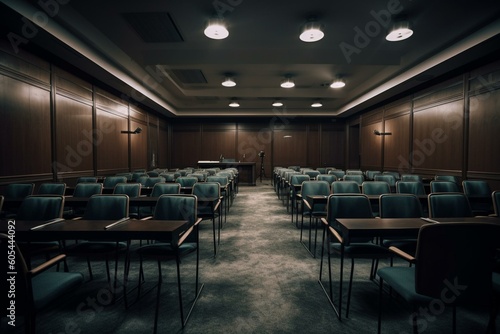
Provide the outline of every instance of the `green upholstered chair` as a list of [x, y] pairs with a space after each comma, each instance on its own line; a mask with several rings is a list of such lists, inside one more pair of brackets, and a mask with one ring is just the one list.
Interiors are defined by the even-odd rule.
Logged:
[[395, 192], [396, 190], [396, 182], [397, 180], [394, 174], [390, 174], [386, 172], [383, 172], [385, 173], [375, 175], [374, 178], [375, 181], [384, 181], [388, 183], [391, 188], [391, 192]]
[[[299, 227], [298, 222], [298, 214], [301, 209], [302, 201], [300, 196], [302, 183], [305, 181], [310, 181], [310, 176], [306, 174], [297, 174], [293, 174], [290, 179], [290, 193], [289, 198], [290, 196], [291, 217], [292, 225], [293, 223], [293, 218], [295, 214], [295, 223], [296, 227]], [[327, 175], [318, 175], [318, 177], [325, 176], [329, 176]]]
[[[116, 184], [113, 190], [113, 194], [124, 194], [128, 196], [130, 198], [135, 198], [140, 196], [141, 192], [142, 184], [140, 183], [120, 183]], [[135, 206], [131, 207], [129, 207], [129, 211], [127, 216], [137, 218], [139, 215], [139, 207]]]
[[198, 182], [198, 178], [197, 177], [181, 176], [182, 177], [178, 177], [175, 182], [179, 183], [181, 186], [181, 188], [192, 188], [194, 184]]
[[332, 174], [336, 176], [338, 180], [343, 179], [343, 178], [346, 174], [345, 175], [345, 171], [337, 169], [333, 169], [335, 170], [330, 170], [329, 169], [328, 174]]
[[335, 194], [348, 193], [361, 193], [360, 187], [357, 182], [353, 181], [336, 181], [331, 184], [332, 190], [331, 188], [331, 193]]
[[[348, 318], [354, 271], [355, 259], [372, 259], [372, 267], [370, 275], [370, 279], [374, 279], [379, 259], [391, 257], [388, 249], [375, 243], [371, 238], [353, 238], [346, 242], [336, 226], [335, 220], [338, 218], [373, 218], [370, 200], [363, 194], [333, 194], [328, 197], [327, 208], [327, 218], [322, 218], [323, 226], [323, 244], [321, 256], [319, 280], [325, 292], [339, 319], [342, 317], [344, 260], [346, 256], [351, 259], [351, 269], [347, 296], [346, 311], [346, 316]], [[335, 306], [333, 295], [333, 284], [331, 258], [332, 253], [338, 254], [340, 258], [339, 275], [339, 289], [337, 306]], [[324, 287], [322, 281], [323, 262], [325, 251], [328, 257], [328, 269], [329, 293]]]
[[461, 193], [432, 193], [428, 195], [428, 200], [429, 218], [443, 218], [466, 217], [472, 217], [473, 213], [471, 207], [467, 198], [465, 194]]
[[346, 174], [343, 178], [344, 181], [354, 181], [359, 185], [357, 186], [361, 186], [365, 179], [363, 174]]
[[121, 183], [127, 183], [128, 180], [126, 176], [109, 176], [104, 178], [103, 185], [104, 188], [114, 188], [116, 184]]
[[412, 174], [402, 174], [401, 177], [401, 181], [408, 182], [423, 182], [422, 178], [420, 175]]
[[80, 183], [96, 183], [97, 181], [97, 177], [91, 176], [85, 176], [83, 177], [79, 177], [77, 180], [77, 184]]
[[489, 185], [487, 181], [481, 180], [464, 180], [462, 183], [463, 191], [469, 200], [472, 210], [474, 215], [490, 215], [493, 211], [493, 205], [491, 199], [491, 194], [492, 192]]
[[6, 189], [4, 194], [5, 198], [20, 199], [33, 194], [35, 186], [34, 183], [18, 183], [14, 184], [10, 184], [6, 186]]
[[[83, 283], [83, 275], [80, 273], [74, 273], [48, 270], [65, 259], [65, 255], [61, 254], [54, 257], [32, 269], [29, 269], [24, 258], [22, 253], [16, 245], [12, 248], [12, 241], [6, 234], [0, 234], [0, 249], [3, 254], [10, 254], [10, 249], [14, 252], [16, 268], [15, 283], [15, 298], [7, 298], [10, 282], [6, 279], [2, 279], [0, 283], [0, 289], [5, 293], [5, 297], [1, 298], [2, 302], [1, 304], [3, 312], [10, 307], [10, 301], [15, 299], [16, 324], [18, 328], [24, 318], [25, 333], [35, 333], [37, 313], [42, 310], [50, 306], [54, 306], [56, 301], [64, 299], [68, 300], [73, 292]], [[11, 268], [5, 267], [6, 272], [11, 272]], [[8, 265], [8, 261], [4, 261], [5, 265]]]
[[[162, 283], [162, 262], [175, 260], [176, 264], [177, 280], [180, 315], [182, 327], [184, 327], [188, 320], [195, 303], [204, 285], [199, 285], [199, 235], [198, 226], [202, 219], [197, 216], [198, 209], [197, 206], [197, 199], [195, 195], [187, 194], [177, 194], [175, 195], [162, 195], [158, 200], [153, 219], [158, 220], [186, 220], [189, 224], [176, 245], [165, 241], [159, 240], [151, 244], [140, 247], [137, 250], [140, 260], [138, 293], [137, 298], [140, 298], [141, 288], [142, 284], [141, 280], [144, 279], [143, 264], [144, 260], [152, 260], [157, 262], [158, 268], [157, 300], [156, 304], [155, 313], [154, 332], [156, 332], [158, 324], [160, 296]], [[180, 267], [181, 259], [192, 253], [196, 253], [195, 284], [195, 297], [187, 316], [185, 316], [184, 304], [182, 293]], [[124, 289], [126, 305], [128, 305], [127, 291]], [[127, 264], [126, 276], [128, 276], [128, 269], [131, 267]]]
[[426, 195], [426, 192], [423, 183], [418, 181], [397, 181], [396, 184], [396, 192], [399, 193], [404, 193], [413, 194], [417, 196], [421, 196]]
[[[81, 183], [77, 183], [74, 189], [73, 193], [73, 197], [84, 198], [88, 198], [94, 195], [98, 194], [102, 194], [103, 187], [102, 183], [91, 183], [83, 182]], [[64, 215], [67, 218], [73, 218], [79, 216], [83, 216], [84, 212], [84, 208], [65, 208]]]
[[65, 195], [66, 185], [65, 183], [54, 183], [50, 182], [52, 183], [42, 183], [38, 189], [37, 194], [40, 195], [59, 195], [63, 196]]
[[163, 183], [166, 181], [164, 177], [159, 176], [155, 177], [149, 176], [151, 177], [147, 178], [144, 186], [147, 187], [152, 187], [156, 184], [159, 183]]
[[221, 211], [223, 215], [223, 220], [221, 220], [221, 229], [222, 229], [227, 220], [227, 213], [229, 209], [230, 202], [229, 189], [229, 177], [227, 176], [222, 175], [218, 174], [213, 174], [215, 175], [211, 175], [207, 176], [207, 178], [206, 182], [215, 182], [219, 183], [222, 198], [222, 202], [221, 204], [222, 206]]
[[[373, 196], [391, 193], [391, 191], [390, 187], [388, 183], [384, 181], [366, 181], [362, 183], [362, 193], [366, 195]], [[377, 216], [379, 215], [379, 202], [377, 201], [371, 201], [372, 209], [374, 215]]]
[[450, 181], [440, 180], [434, 180], [430, 182], [430, 189], [431, 193], [444, 192], [460, 192], [460, 188], [458, 184], [454, 182]]
[[316, 177], [316, 180], [323, 181], [325, 181], [329, 183], [330, 185], [333, 182], [337, 181], [337, 177], [335, 175], [331, 174], [321, 174]]
[[381, 171], [372, 170], [369, 170], [365, 171], [365, 176], [367, 180], [373, 181], [375, 176], [376, 175], [381, 174]]
[[439, 181], [447, 181], [456, 183], [459, 187], [460, 185], [460, 179], [458, 176], [448, 175], [435, 175], [434, 180]]
[[[217, 253], [217, 247], [220, 243], [220, 234], [222, 214], [220, 184], [216, 182], [198, 182], [193, 185], [192, 194], [196, 196], [198, 201], [197, 210], [197, 217], [203, 220], [211, 220], [212, 222], [213, 235], [214, 251], [214, 257]], [[211, 199], [210, 201], [206, 201], [206, 199]]]
[[427, 321], [425, 312], [439, 300], [439, 308], [451, 307], [453, 314], [451, 327], [454, 334], [456, 330], [456, 310], [457, 306], [491, 305], [493, 292], [492, 287], [492, 274], [495, 263], [495, 255], [500, 241], [500, 225], [483, 223], [442, 223], [440, 224], [428, 224], [421, 227], [418, 237], [416, 255], [413, 256], [395, 248], [390, 248], [397, 254], [410, 262], [414, 263], [414, 267], [386, 267], [378, 270], [380, 293], [378, 332], [381, 333], [381, 320], [383, 288], [385, 283], [403, 299], [412, 305], [414, 312], [411, 317], [414, 333], [417, 332], [423, 321]]
[[[129, 248], [127, 242], [107, 241], [91, 241], [81, 240], [76, 243], [69, 245], [65, 244], [64, 251], [68, 257], [85, 257], [87, 261], [90, 279], [94, 279], [90, 260], [105, 260], [107, 277], [108, 281], [111, 281], [109, 266], [109, 259], [115, 259], [115, 281], [117, 276], [118, 256]], [[128, 217], [129, 209], [129, 197], [124, 194], [98, 194], [90, 197], [87, 204], [82, 220], [119, 220]]]
[[[309, 195], [316, 196], [323, 196], [326, 198], [331, 192], [329, 183], [325, 181], [318, 181], [313, 180], [302, 182], [301, 192], [302, 202], [300, 234], [300, 241], [312, 256], [316, 258], [317, 229], [320, 218], [326, 217], [327, 212], [326, 207], [326, 202], [315, 202], [308, 198]], [[309, 225], [308, 240], [307, 245], [303, 240], [304, 216], [309, 217]], [[314, 242], [314, 249], [312, 249], [312, 234], [313, 222], [314, 224], [315, 233]]]

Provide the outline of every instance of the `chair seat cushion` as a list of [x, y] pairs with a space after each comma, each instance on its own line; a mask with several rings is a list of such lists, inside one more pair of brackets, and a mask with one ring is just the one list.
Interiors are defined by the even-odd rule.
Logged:
[[386, 267], [378, 270], [377, 273], [386, 283], [404, 299], [411, 304], [424, 304], [429, 303], [434, 299], [430, 297], [416, 293], [415, 286], [415, 267]]
[[33, 294], [34, 304], [36, 309], [40, 309], [48, 305], [52, 301], [74, 289], [83, 282], [83, 274], [79, 273], [61, 272], [45, 272], [32, 278]]
[[[157, 243], [143, 246], [137, 249], [137, 251], [140, 255], [144, 257], [165, 258], [170, 258], [176, 256], [175, 250], [170, 243], [157, 242]], [[180, 245], [178, 250], [180, 255], [185, 255], [192, 252], [196, 250], [197, 246], [196, 243], [186, 242]]]
[[[369, 258], [378, 257], [389, 257], [391, 253], [388, 249], [379, 245], [369, 242], [363, 242], [359, 243], [351, 243], [344, 247], [344, 254], [351, 257], [365, 257]], [[331, 246], [334, 251], [341, 252], [341, 243], [332, 243]]]

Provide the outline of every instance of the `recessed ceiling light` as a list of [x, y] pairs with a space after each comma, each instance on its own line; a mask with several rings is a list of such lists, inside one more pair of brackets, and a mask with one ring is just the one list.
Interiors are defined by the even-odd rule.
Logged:
[[392, 26], [390, 30], [390, 31], [386, 37], [386, 40], [391, 41], [401, 41], [406, 39], [412, 36], [414, 30], [410, 29], [409, 22], [407, 21], [396, 21]]
[[337, 80], [334, 80], [330, 86], [332, 88], [341, 88], [345, 86], [346, 85], [344, 80], [340, 79], [335, 79]]
[[321, 28], [320, 24], [319, 24], [315, 22], [310, 22], [306, 23], [302, 32], [299, 37], [301, 41], [308, 42], [315, 42], [321, 40], [324, 36], [324, 34]]
[[280, 86], [283, 88], [293, 88], [295, 86], [294, 81], [290, 78], [284, 78], [286, 79], [282, 80]]
[[283, 104], [281, 101], [277, 100], [273, 102], [272, 105], [272, 106], [276, 107], [280, 107], [284, 105]]
[[310, 107], [319, 108], [317, 107], [322, 107], [322, 103], [318, 101], [316, 101], [310, 105], [312, 106]]
[[235, 108], [240, 106], [240, 104], [238, 102], [233, 100], [233, 102], [232, 100], [229, 104], [229, 106]]
[[223, 86], [228, 87], [232, 87], [236, 86], [236, 82], [230, 77], [226, 77], [224, 81], [222, 83]]
[[204, 34], [208, 37], [212, 39], [224, 39], [228, 37], [229, 33], [225, 25], [221, 19], [213, 19], [208, 22], [206, 29], [204, 30]]

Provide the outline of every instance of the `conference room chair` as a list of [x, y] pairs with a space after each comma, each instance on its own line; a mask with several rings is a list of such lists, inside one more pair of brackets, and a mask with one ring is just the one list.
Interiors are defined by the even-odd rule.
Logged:
[[[280, 189], [281, 198], [282, 202], [286, 204], [288, 200], [290, 191], [290, 181], [292, 176], [294, 175], [298, 175], [302, 174], [303, 175], [307, 175], [311, 178], [312, 177], [308, 174], [303, 173], [296, 171], [285, 171], [283, 174], [281, 182], [282, 183]], [[287, 206], [287, 210], [288, 212], [288, 208]]]
[[115, 176], [121, 177], [125, 177], [127, 181], [132, 181], [133, 173], [128, 172], [124, 172], [122, 173], [116, 173]]
[[365, 176], [367, 180], [373, 181], [375, 176], [376, 175], [381, 174], [381, 171], [372, 170], [369, 170], [365, 171]]
[[[289, 199], [290, 197], [291, 214], [291, 221], [293, 225], [293, 218], [295, 214], [295, 223], [296, 227], [299, 227], [298, 222], [298, 214], [302, 207], [302, 202], [301, 191], [302, 183], [305, 181], [310, 181], [309, 175], [303, 174], [295, 174], [291, 176], [290, 183], [290, 192]], [[327, 174], [322, 176], [328, 176]], [[318, 181], [324, 181], [323, 179]]]
[[383, 181], [388, 183], [391, 189], [391, 192], [395, 192], [396, 190], [396, 181], [397, 181], [396, 177], [392, 174], [385, 172], [384, 173], [375, 175], [374, 178], [375, 181]]
[[143, 172], [133, 172], [132, 175], [131, 181], [134, 182], [139, 182], [139, 178], [142, 177], [148, 177], [150, 176]]
[[234, 172], [226, 171], [227, 170], [222, 170], [218, 172], [217, 171], [216, 176], [228, 177], [228, 183], [226, 187], [227, 194], [228, 198], [228, 204], [227, 208], [228, 212], [231, 206], [236, 195], [236, 183], [235, 176]]
[[169, 172], [167, 173], [163, 173], [159, 175], [165, 179], [165, 182], [175, 182], [175, 179], [180, 176], [180, 173]]
[[[327, 215], [326, 205], [326, 201], [314, 201], [307, 196], [319, 196], [326, 199], [331, 192], [329, 183], [325, 181], [318, 181], [312, 180], [310, 181], [302, 181], [301, 192], [302, 204], [301, 209], [300, 242], [313, 257], [316, 257], [317, 229], [319, 220]], [[304, 220], [304, 216], [309, 217], [308, 231], [308, 240], [307, 245], [303, 240]], [[314, 241], [314, 250], [312, 250], [312, 235], [313, 221], [314, 223], [315, 234]]]
[[[6, 279], [2, 279], [0, 283], [0, 290], [5, 294], [2, 298], [2, 309], [3, 315], [8, 314], [6, 310], [11, 307], [10, 301], [15, 300], [16, 328], [22, 327], [22, 321], [24, 321], [24, 333], [36, 333], [37, 315], [39, 312], [50, 307], [57, 307], [55, 302], [70, 299], [72, 294], [83, 282], [83, 275], [80, 273], [74, 273], [48, 270], [65, 259], [65, 255], [60, 254], [40, 264], [34, 268], [30, 269], [25, 258], [16, 243], [12, 247], [12, 240], [5, 234], [0, 234], [0, 248], [3, 254], [8, 254], [7, 250], [12, 249], [15, 253], [15, 260], [17, 273], [15, 283], [15, 297], [11, 298], [7, 298], [7, 292], [9, 291], [11, 282]], [[8, 263], [6, 260], [4, 266], [6, 273], [12, 271], [7, 267]], [[52, 320], [49, 316], [48, 321]]]
[[430, 182], [430, 189], [431, 193], [444, 192], [461, 192], [458, 184], [454, 182], [450, 181], [438, 180], [434, 180]]
[[322, 181], [326, 181], [327, 182], [330, 184], [335, 181], [337, 181], [337, 177], [335, 175], [331, 174], [321, 174], [316, 177], [316, 180]]
[[489, 185], [487, 181], [481, 180], [462, 180], [463, 191], [469, 200], [474, 215], [488, 215], [493, 212], [493, 208], [491, 199], [491, 194], [492, 192]]
[[459, 187], [461, 184], [460, 179], [458, 176], [448, 175], [435, 175], [434, 180], [439, 181], [447, 181], [456, 183]]
[[[102, 194], [103, 187], [103, 183], [77, 183], [74, 189], [72, 196], [76, 198], [88, 198], [94, 195], [98, 194]], [[64, 218], [73, 218], [78, 216], [82, 216], [84, 213], [84, 208], [65, 208], [64, 213]]]
[[206, 178], [206, 175], [203, 173], [195, 172], [197, 173], [191, 173], [186, 175], [189, 177], [193, 177], [198, 179], [198, 182], [204, 182]]
[[5, 198], [20, 199], [21, 199], [33, 194], [35, 186], [34, 183], [15, 183], [13, 184], [8, 184], [5, 189], [5, 193], [4, 194]]
[[426, 192], [423, 183], [418, 181], [397, 181], [396, 184], [396, 192], [399, 193], [404, 193], [413, 194], [417, 196], [425, 196]]
[[[327, 217], [321, 219], [323, 226], [323, 237], [319, 277], [319, 281], [323, 289], [336, 313], [337, 316], [340, 320], [342, 316], [344, 260], [347, 257], [351, 259], [350, 275], [347, 295], [346, 312], [346, 319], [349, 315], [349, 311], [352, 287], [354, 273], [355, 259], [372, 259], [372, 266], [369, 279], [372, 280], [375, 276], [379, 259], [390, 257], [390, 251], [386, 248], [380, 245], [376, 244], [372, 238], [351, 238], [351, 240], [345, 240], [336, 226], [335, 220], [339, 218], [373, 218], [370, 201], [366, 195], [362, 194], [333, 194], [328, 197], [327, 208]], [[335, 307], [333, 295], [333, 284], [331, 258], [332, 253], [338, 254], [340, 258], [339, 273], [339, 280], [338, 303]], [[323, 264], [325, 252], [328, 257], [328, 267], [329, 293], [325, 288], [322, 282], [322, 278]]]
[[498, 217], [500, 217], [500, 191], [497, 190], [492, 192], [492, 199], [494, 211], [494, 215]]
[[151, 177], [150, 175], [150, 177], [146, 179], [144, 186], [148, 188], [152, 188], [155, 184], [159, 183], [163, 183], [166, 181], [165, 178], [164, 178], [160, 176], [156, 177]]
[[[180, 184], [176, 183], [156, 183], [153, 187], [151, 192], [148, 196], [155, 198], [165, 194], [180, 194]], [[139, 209], [139, 217], [142, 218], [153, 215], [155, 205], [151, 207], [145, 206], [141, 206]]]
[[400, 173], [396, 171], [385, 171], [381, 174], [386, 175], [392, 175], [395, 179], [396, 180], [400, 180], [401, 178]]
[[84, 177], [79, 177], [76, 182], [77, 184], [80, 183], [95, 183], [99, 180], [96, 179], [98, 178], [94, 176], [82, 176]]
[[474, 216], [471, 207], [467, 198], [465, 194], [461, 193], [432, 193], [428, 195], [428, 202], [429, 218], [447, 218], [470, 217]]
[[104, 188], [108, 188], [110, 189], [114, 188], [116, 184], [121, 183], [127, 183], [128, 180], [126, 176], [108, 176], [104, 178], [103, 185]]
[[355, 181], [361, 188], [361, 186], [365, 179], [363, 174], [346, 174], [343, 178], [344, 181]]
[[229, 209], [229, 190], [228, 188], [229, 184], [229, 180], [228, 176], [227, 176], [216, 174], [212, 175], [208, 175], [206, 182], [217, 182], [220, 186], [220, 190], [222, 198], [222, 202], [221, 204], [222, 206], [221, 211], [223, 215], [223, 220], [221, 220], [221, 229], [222, 229], [226, 222], [228, 209]]
[[[411, 267], [398, 266], [378, 269], [379, 282], [378, 333], [381, 333], [382, 301], [384, 284], [388, 286], [403, 299], [412, 305], [413, 313], [410, 318], [414, 333], [418, 332], [419, 327], [424, 321], [431, 329], [432, 323], [428, 321], [426, 311], [439, 304], [439, 308], [452, 307], [452, 332], [456, 333], [457, 306], [473, 307], [479, 305], [491, 307], [492, 295], [492, 273], [495, 262], [495, 254], [499, 244], [500, 236], [500, 224], [475, 223], [467, 223], [426, 224], [420, 228], [415, 257], [397, 248], [390, 248], [396, 254], [415, 265]], [[391, 327], [391, 333], [397, 330]], [[438, 322], [440, 317], [434, 317]]]
[[[362, 183], [362, 193], [368, 196], [376, 196], [391, 193], [389, 184], [383, 181], [366, 181]], [[375, 216], [379, 216], [379, 203], [378, 199], [376, 200], [371, 200], [372, 211]]]
[[220, 234], [222, 214], [221, 205], [221, 201], [222, 199], [220, 189], [220, 184], [216, 182], [198, 182], [193, 185], [192, 194], [196, 196], [198, 201], [197, 210], [197, 216], [203, 220], [212, 220], [214, 249], [214, 258], [217, 253], [217, 248], [220, 243]]
[[422, 178], [420, 175], [412, 174], [402, 174], [401, 177], [401, 181], [410, 182], [423, 182]]
[[360, 170], [356, 169], [347, 169], [346, 171], [346, 175], [363, 175], [364, 177], [364, 172]]
[[181, 193], [191, 193], [193, 185], [198, 182], [198, 178], [196, 177], [185, 176], [181, 176], [177, 178], [175, 182], [180, 184], [181, 186]]
[[66, 188], [66, 184], [64, 183], [42, 183], [38, 189], [37, 194], [40, 195], [59, 195], [64, 196], [65, 194]]
[[[116, 283], [117, 276], [118, 258], [119, 254], [124, 253], [128, 248], [128, 243], [120, 241], [98, 241], [78, 240], [78, 242], [70, 245], [64, 242], [64, 253], [69, 257], [81, 257], [86, 258], [87, 262], [90, 280], [94, 279], [91, 264], [91, 260], [104, 260], [106, 265], [106, 271], [108, 282], [111, 282], [109, 266], [109, 260], [114, 258], [115, 264], [114, 278]], [[81, 219], [84, 220], [112, 220], [116, 221], [128, 217], [129, 209], [129, 197], [124, 194], [98, 194], [90, 197], [87, 203], [84, 214]]]
[[315, 180], [321, 173], [319, 171], [315, 170], [310, 170], [310, 169], [308, 170], [304, 170], [303, 173], [304, 174], [309, 176], [311, 180]]
[[[180, 194], [178, 195], [162, 195], [158, 200], [153, 219], [158, 220], [185, 220], [188, 224], [186, 231], [182, 234], [177, 244], [172, 244], [166, 241], [158, 240], [151, 244], [139, 247], [137, 251], [140, 261], [138, 291], [137, 298], [140, 298], [141, 286], [143, 285], [144, 275], [143, 267], [146, 260], [154, 260], [157, 264], [158, 270], [157, 293], [155, 309], [154, 332], [157, 333], [159, 315], [161, 288], [163, 280], [162, 271], [162, 262], [175, 260], [176, 264], [177, 282], [181, 324], [184, 329], [193, 308], [204, 285], [199, 285], [199, 224], [202, 220], [197, 215], [198, 210], [197, 205], [197, 199], [195, 195], [187, 194]], [[182, 259], [194, 252], [196, 253], [195, 281], [195, 297], [192, 302], [189, 312], [184, 317], [184, 303], [182, 295], [182, 290], [180, 266]], [[128, 281], [128, 277], [131, 265], [127, 262], [125, 281]], [[127, 290], [124, 289], [125, 303], [128, 308]]]
[[345, 175], [345, 171], [336, 169], [335, 170], [331, 170], [327, 173], [330, 174], [332, 174], [336, 176], [338, 180], [344, 179], [343, 178]]
[[319, 167], [315, 169], [322, 175], [325, 174], [327, 174], [326, 170], [327, 169], [323, 167]]
[[331, 193], [335, 194], [346, 193], [361, 193], [360, 187], [357, 182], [353, 181], [337, 181], [332, 183], [331, 184]]
[[[64, 196], [52, 195], [32, 195], [24, 198], [17, 212], [16, 220], [39, 221], [46, 221], [63, 217], [64, 200]], [[61, 249], [59, 241], [55, 240], [53, 241], [20, 241], [18, 244], [27, 261], [27, 265], [31, 268], [31, 259], [36, 256], [44, 254], [47, 260], [52, 253], [60, 253]]]
[[[419, 218], [425, 216], [419, 199], [415, 194], [404, 194], [400, 193], [398, 194], [384, 194], [379, 197], [380, 218]], [[403, 236], [396, 238], [384, 238], [380, 241], [383, 246], [388, 248], [394, 246], [399, 248], [410, 254], [415, 254], [417, 239], [412, 236]], [[391, 255], [391, 267], [393, 262], [393, 258]]]
[[[140, 183], [119, 183], [117, 184], [116, 184], [113, 190], [113, 194], [118, 194], [116, 195], [122, 194], [126, 195], [130, 198], [134, 198], [139, 197], [141, 196], [141, 192], [142, 184]], [[137, 218], [139, 215], [139, 207], [137, 206], [132, 206], [134, 207], [129, 207], [129, 211], [127, 215], [128, 217], [132, 217]]]
[[147, 171], [146, 174], [150, 177], [158, 177], [160, 173], [158, 171], [152, 170], [154, 171]]

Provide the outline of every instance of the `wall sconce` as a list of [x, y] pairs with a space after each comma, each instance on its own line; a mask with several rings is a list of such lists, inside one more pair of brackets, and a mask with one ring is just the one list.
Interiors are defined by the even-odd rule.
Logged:
[[138, 134], [142, 132], [142, 128], [139, 127], [137, 128], [133, 131], [121, 131], [121, 133], [128, 134]]
[[374, 130], [373, 133], [378, 136], [392, 135], [392, 132], [379, 132], [378, 130]]

